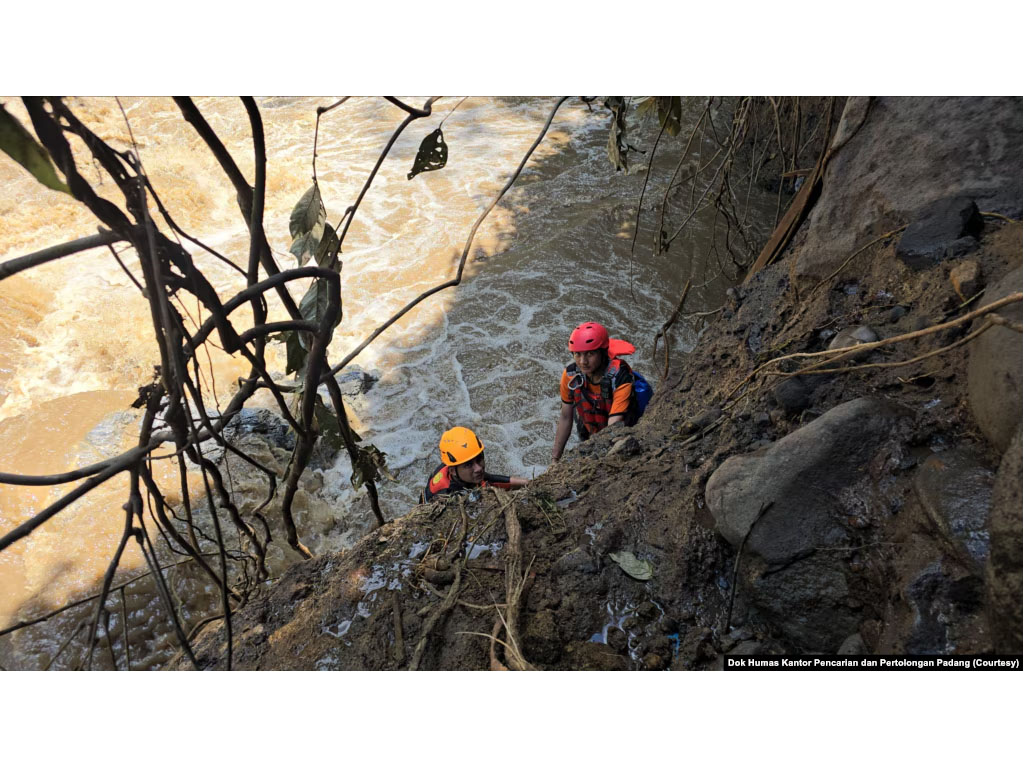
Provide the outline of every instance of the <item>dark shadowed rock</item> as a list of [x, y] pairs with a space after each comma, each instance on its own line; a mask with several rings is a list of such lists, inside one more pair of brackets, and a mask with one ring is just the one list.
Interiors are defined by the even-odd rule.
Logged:
[[1020, 652], [1022, 640], [1022, 530], [1022, 433], [1020, 426], [1000, 465], [994, 485], [990, 520], [991, 554], [986, 571], [986, 588], [989, 605], [989, 620], [998, 652]]
[[982, 598], [980, 580], [949, 568], [942, 560], [935, 560], [920, 571], [903, 590], [903, 597], [913, 610], [913, 620], [904, 642], [904, 652], [912, 654], [942, 654], [956, 652], [957, 646], [955, 629], [958, 615], [973, 613], [978, 607]]
[[[340, 391], [344, 397], [354, 397], [369, 392], [380, 378], [356, 366], [351, 366], [336, 376]], [[326, 402], [330, 403], [329, 392], [326, 385], [322, 385], [317, 389]]]
[[742, 575], [744, 590], [751, 602], [773, 620], [777, 628], [800, 647], [811, 650], [831, 651], [857, 629], [858, 613], [848, 605], [847, 567], [838, 550], [849, 542], [848, 519], [863, 517], [866, 510], [889, 508], [870, 476], [869, 466], [879, 465], [878, 458], [899, 453], [897, 426], [903, 421], [903, 411], [881, 399], [862, 398], [844, 403], [768, 447], [752, 454], [731, 457], [718, 468], [707, 483], [705, 496], [718, 531], [736, 548], [743, 540], [759, 512], [768, 502], [773, 502], [747, 538]]
[[284, 450], [291, 451], [294, 446], [295, 436], [288, 424], [277, 414], [267, 409], [261, 408], [242, 408], [225, 430], [224, 434], [226, 439], [233, 441], [244, 435], [257, 435], [273, 445]]
[[810, 390], [799, 377], [795, 377], [782, 380], [773, 388], [772, 393], [776, 402], [785, 412], [787, 416], [792, 416], [801, 412], [809, 405]]
[[896, 323], [907, 314], [907, 310], [905, 307], [897, 305], [890, 310], [888, 317], [889, 323]]
[[914, 489], [924, 511], [952, 554], [960, 559], [972, 572], [982, 575], [989, 553], [989, 520], [994, 473], [983, 466], [974, 458], [963, 451], [954, 449], [930, 456], [921, 465], [914, 478]]
[[962, 256], [977, 246], [976, 238], [982, 227], [982, 220], [976, 204], [969, 197], [955, 196], [933, 201], [920, 210], [916, 217], [904, 232], [896, 248], [896, 256], [913, 269], [926, 268], [948, 257], [955, 258]]
[[[996, 326], [990, 329], [970, 343], [967, 376], [968, 397], [971, 410], [983, 434], [1000, 451], [1006, 450], [1020, 422], [1022, 395], [1022, 351], [1021, 334], [1008, 328]], [[1022, 271], [1020, 266], [986, 290], [978, 305], [983, 306], [1013, 293], [1021, 291]], [[1015, 323], [1021, 323], [1022, 314], [1020, 301], [999, 309], [999, 314]]]

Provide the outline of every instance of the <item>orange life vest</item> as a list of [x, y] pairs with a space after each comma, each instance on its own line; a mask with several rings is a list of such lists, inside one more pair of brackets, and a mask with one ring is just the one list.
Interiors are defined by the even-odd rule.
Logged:
[[[624, 383], [631, 383], [633, 379], [632, 372], [628, 364], [618, 359], [610, 359], [600, 382], [600, 393], [596, 394], [590, 391], [584, 374], [580, 372], [575, 362], [565, 367], [569, 380], [569, 390], [573, 399], [574, 413], [578, 436], [582, 440], [599, 431], [607, 425], [614, 398], [614, 391]], [[624, 421], [627, 426], [635, 424], [638, 417], [636, 395], [631, 393], [629, 408], [624, 416]]]
[[424, 490], [421, 494], [421, 503], [429, 501], [435, 496], [450, 493], [457, 493], [463, 491], [490, 486], [506, 489], [511, 488], [510, 478], [508, 476], [485, 473], [484, 480], [477, 486], [468, 486], [455, 475], [452, 467], [441, 464], [430, 477]]

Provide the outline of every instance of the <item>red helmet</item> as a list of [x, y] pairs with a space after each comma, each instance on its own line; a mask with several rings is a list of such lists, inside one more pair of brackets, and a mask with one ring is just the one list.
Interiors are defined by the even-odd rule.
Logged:
[[603, 326], [597, 323], [589, 322], [576, 327], [570, 336], [568, 347], [571, 352], [579, 352], [598, 349], [609, 349], [609, 334]]

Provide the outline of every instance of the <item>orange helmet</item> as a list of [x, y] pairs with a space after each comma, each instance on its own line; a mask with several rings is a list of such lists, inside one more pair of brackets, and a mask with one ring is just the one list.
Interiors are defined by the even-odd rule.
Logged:
[[444, 464], [448, 466], [455, 466], [469, 461], [483, 452], [484, 446], [477, 436], [468, 428], [456, 426], [443, 433], [439, 445], [440, 455]]

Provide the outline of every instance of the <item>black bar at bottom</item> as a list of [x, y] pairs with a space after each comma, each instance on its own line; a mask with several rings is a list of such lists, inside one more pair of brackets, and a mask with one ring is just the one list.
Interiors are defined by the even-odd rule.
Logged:
[[1020, 671], [1022, 667], [1022, 655], [979, 654], [975, 655], [825, 655], [726, 655], [724, 659], [724, 671], [831, 671], [835, 670], [880, 671]]

